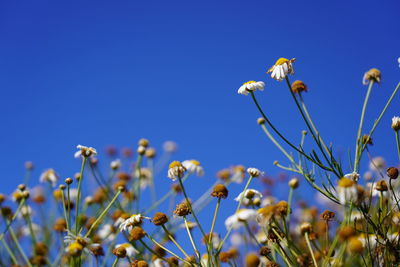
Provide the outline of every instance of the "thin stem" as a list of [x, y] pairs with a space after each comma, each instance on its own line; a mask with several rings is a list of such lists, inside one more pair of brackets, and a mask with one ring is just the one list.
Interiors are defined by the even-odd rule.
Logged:
[[399, 135], [398, 131], [395, 131], [396, 140], [397, 148], [398, 156], [400, 161], [400, 144]]
[[184, 255], [187, 258], [189, 258], [189, 256], [185, 251], [174, 238], [173, 236], [168, 230], [165, 225], [161, 225], [168, 237], [177, 247]]
[[17, 248], [17, 249], [23, 258], [27, 265], [27, 266], [32, 267], [32, 266], [27, 256], [24, 252], [11, 226], [10, 226], [9, 230], [11, 237], [13, 240]]
[[15, 265], [18, 265], [18, 263], [14, 254], [10, 248], [7, 243], [4, 239], [1, 239], [2, 242], [4, 246], [12, 261]]
[[[35, 233], [33, 229], [32, 222], [32, 220], [31, 220], [29, 212], [27, 212], [28, 213], [24, 216], [26, 221], [27, 221], [29, 230], [32, 238], [32, 241], [33, 245], [36, 245], [37, 242]], [[27, 205], [24, 206], [27, 207]], [[27, 210], [28, 211], [28, 207]]]
[[250, 227], [247, 221], [244, 221], [244, 223], [246, 230], [247, 231], [249, 235], [257, 245], [261, 248], [262, 246], [258, 241], [257, 239], [250, 228]]
[[79, 224], [79, 208], [81, 193], [81, 186], [83, 178], [83, 174], [85, 165], [87, 158], [88, 157], [83, 157], [81, 167], [79, 179], [78, 184], [78, 189], [76, 205], [76, 209], [75, 224], [75, 234], [78, 234]]
[[316, 266], [314, 267], [318, 267], [318, 265], [313, 252], [309, 238], [307, 231], [305, 234], [305, 239], [311, 255], [313, 260], [314, 265]]
[[[180, 257], [176, 254], [171, 251], [152, 238], [150, 235], [146, 235], [151, 241], [169, 253], [182, 261], [186, 263], [191, 265], [191, 263], [190, 263], [184, 259]], [[142, 240], [139, 240], [146, 249], [147, 249], [152, 253], [158, 257], [162, 259], [167, 262], [169, 262], [166, 259], [159, 255], [152, 249]]]
[[212, 249], [212, 241], [213, 233], [216, 221], [216, 220], [218, 213], [221, 200], [221, 198], [218, 198], [212, 222], [211, 229], [209, 234], [208, 245], [210, 249], [210, 252]]
[[[287, 228], [290, 228], [290, 223], [291, 207], [293, 196], [293, 192], [294, 190], [291, 186], [289, 190], [288, 203], [288, 213], [286, 217], [286, 220]], [[285, 234], [288, 235], [288, 233]]]
[[64, 191], [65, 190], [60, 190], [61, 192], [62, 200], [63, 210], [64, 218], [66, 222], [67, 230], [70, 230], [69, 219], [69, 217], [67, 215], [67, 209], [65, 200]]
[[354, 172], [357, 172], [358, 168], [358, 161], [357, 161], [360, 151], [360, 144], [362, 144], [360, 141], [361, 135], [364, 119], [365, 113], [369, 98], [374, 82], [371, 80], [369, 84], [367, 92], [365, 97], [364, 102], [362, 109], [360, 121], [357, 135], [355, 153]]
[[70, 228], [68, 229], [72, 228], [71, 223], [71, 204], [70, 200], [71, 202], [70, 195], [70, 184], [67, 184], [67, 226], [68, 224]]
[[19, 213], [26, 200], [24, 197], [20, 202], [15, 213], [11, 219], [8, 223], [5, 230], [3, 232], [0, 236], [0, 240], [3, 240], [4, 237], [7, 232], [11, 226], [11, 225], [14, 221]]
[[117, 256], [112, 265], [112, 267], [118, 266], [117, 265], [119, 260], [119, 256], [118, 258]]
[[187, 233], [191, 242], [193, 248], [199, 260], [200, 263], [201, 261], [201, 259], [200, 254], [193, 239], [190, 228], [189, 228], [186, 217], [184, 216], [183, 218], [186, 230], [187, 230]]
[[87, 233], [86, 233], [85, 237], [91, 236], [90, 235], [93, 230], [97, 225], [98, 223], [102, 221], [103, 217], [107, 214], [109, 210], [120, 194], [121, 194], [122, 190], [118, 190], [118, 191], [108, 205], [104, 210], [94, 222], [91, 226]]

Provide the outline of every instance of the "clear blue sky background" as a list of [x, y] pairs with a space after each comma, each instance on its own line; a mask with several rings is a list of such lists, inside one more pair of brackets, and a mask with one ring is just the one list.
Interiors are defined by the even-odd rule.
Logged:
[[[367, 88], [360, 83], [364, 72], [373, 66], [382, 70], [383, 82], [373, 90], [367, 114], [366, 126], [368, 130], [400, 78], [397, 60], [400, 45], [399, 0], [386, 1], [91, 1], [27, 1], [1, 2], [0, 7], [0, 105], [1, 123], [0, 140], [2, 156], [0, 161], [2, 192], [10, 193], [23, 178], [25, 160], [32, 160], [36, 168], [33, 179], [38, 179], [41, 170], [52, 167], [64, 178], [78, 171], [80, 162], [73, 158], [76, 144], [95, 146], [100, 152], [108, 144], [134, 147], [139, 138], [147, 137], [157, 149], [165, 140], [175, 140], [181, 148], [175, 159], [195, 158], [203, 163], [207, 176], [193, 182], [197, 189], [204, 189], [213, 182], [216, 170], [235, 164], [257, 167], [272, 175], [280, 172], [271, 162], [283, 158], [262, 133], [255, 121], [259, 115], [250, 98], [236, 94], [238, 87], [247, 80], [262, 80], [266, 82], [266, 91], [256, 94], [269, 116], [290, 139], [298, 140], [304, 127], [284, 83], [278, 83], [264, 73], [279, 57], [296, 58], [294, 79], [304, 80], [309, 86], [310, 90], [305, 97], [315, 121], [325, 139], [335, 143], [336, 152], [344, 154], [348, 148], [353, 149], [362, 103]], [[390, 125], [392, 116], [400, 114], [398, 96], [376, 132], [374, 145], [371, 150], [374, 155], [383, 154], [391, 165], [398, 163], [395, 151], [395, 140]]]

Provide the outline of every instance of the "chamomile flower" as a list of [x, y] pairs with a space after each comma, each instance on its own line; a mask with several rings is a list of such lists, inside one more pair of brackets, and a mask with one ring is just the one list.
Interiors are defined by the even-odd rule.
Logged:
[[400, 130], [400, 117], [396, 116], [395, 115], [392, 119], [392, 124], [391, 126], [393, 130], [397, 132], [398, 131]]
[[125, 248], [126, 252], [126, 256], [128, 256], [130, 258], [134, 257], [135, 255], [139, 253], [130, 243], [125, 243], [121, 244], [117, 244], [115, 247], [115, 249], [122, 247]]
[[338, 196], [339, 200], [342, 205], [344, 205], [348, 202], [353, 202], [357, 200], [358, 194], [356, 183], [352, 180], [348, 178], [344, 177], [339, 180], [337, 188]]
[[283, 58], [279, 58], [273, 66], [269, 69], [268, 69], [267, 73], [271, 73], [271, 77], [276, 80], [279, 81], [281, 81], [287, 77], [287, 75], [295, 73], [294, 72], [293, 67], [292, 65], [295, 60], [294, 58], [289, 60], [290, 59]]
[[245, 206], [254, 205], [254, 203], [253, 203], [255, 199], [259, 199], [260, 200], [263, 196], [260, 192], [254, 189], [248, 189], [245, 191], [240, 193], [235, 199], [235, 201], [241, 201], [241, 204]]
[[184, 176], [186, 169], [182, 164], [182, 163], [178, 161], [174, 161], [169, 165], [168, 174], [168, 178], [172, 179], [174, 181], [178, 179], [178, 178], [182, 178]]
[[55, 187], [59, 178], [59, 177], [55, 171], [55, 170], [51, 168], [46, 170], [40, 175], [39, 181], [43, 183], [47, 182], [51, 184], [54, 188]]
[[64, 238], [64, 243], [66, 247], [65, 250], [66, 253], [72, 256], [79, 256], [83, 251], [86, 255], [92, 253], [91, 247], [92, 248], [99, 246], [99, 244], [95, 243], [94, 243], [88, 238], [84, 237], [80, 235], [77, 236], [72, 233], [69, 230], [67, 234]]
[[143, 219], [148, 219], [150, 220], [152, 218], [142, 216], [141, 214], [133, 214], [128, 218], [124, 220], [121, 218], [119, 218], [123, 220], [119, 225], [119, 228], [122, 232], [122, 230], [127, 231], [131, 230], [132, 227], [140, 225], [142, 223]]
[[243, 225], [243, 222], [246, 222], [255, 221], [257, 216], [257, 211], [252, 209], [240, 209], [238, 212], [233, 215], [229, 216], [225, 221], [225, 225], [227, 229], [231, 228], [236, 229], [241, 228], [239, 227]]
[[250, 93], [248, 92], [253, 92], [257, 90], [262, 91], [263, 91], [265, 87], [265, 83], [261, 81], [255, 82], [257, 81], [250, 80], [252, 81], [245, 82], [238, 90], [238, 94], [247, 95]]
[[346, 174], [343, 176], [354, 181], [355, 182], [357, 182], [359, 179], [360, 175], [356, 172], [354, 172]]
[[199, 161], [195, 160], [186, 160], [182, 162], [182, 164], [186, 169], [189, 173], [194, 173], [198, 176], [202, 176], [204, 175], [204, 171], [202, 166], [201, 166]]
[[97, 152], [95, 148], [91, 147], [84, 146], [82, 145], [78, 145], [77, 148], [78, 150], [74, 155], [75, 158], [84, 157], [88, 158], [88, 157], [97, 155]]

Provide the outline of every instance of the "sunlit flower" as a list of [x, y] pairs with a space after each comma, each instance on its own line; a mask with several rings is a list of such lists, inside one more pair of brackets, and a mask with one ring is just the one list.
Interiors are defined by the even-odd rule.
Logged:
[[130, 258], [134, 257], [135, 255], [139, 253], [139, 251], [138, 251], [129, 243], [125, 243], [121, 244], [117, 244], [115, 247], [116, 250], [117, 248], [121, 247], [125, 248], [126, 252], [126, 255]]
[[174, 181], [179, 178], [181, 178], [183, 177], [186, 170], [186, 169], [182, 164], [182, 163], [178, 161], [174, 161], [169, 165], [168, 174], [168, 178], [172, 179]]
[[255, 168], [248, 168], [247, 171], [249, 175], [253, 177], [257, 177], [261, 175], [261, 171], [259, 169]]
[[[127, 219], [121, 222], [119, 225], [120, 230], [128, 231], [131, 230], [132, 227], [140, 225], [142, 223], [143, 219], [148, 219], [150, 220], [152, 218], [142, 216], [141, 214], [133, 214]], [[122, 219], [121, 217], [120, 219]]]
[[199, 161], [195, 160], [186, 160], [182, 162], [182, 164], [186, 169], [187, 171], [191, 173], [195, 173], [198, 176], [202, 176], [204, 175], [204, 171], [202, 166], [201, 166]]
[[87, 158], [88, 157], [97, 155], [97, 152], [95, 148], [91, 147], [87, 147], [82, 145], [78, 145], [77, 148], [78, 150], [74, 155], [75, 158], [80, 158], [78, 157], [82, 156]]
[[245, 82], [238, 90], [238, 94], [247, 95], [249, 94], [249, 92], [255, 91], [258, 89], [259, 91], [263, 91], [265, 87], [265, 83], [261, 81], [259, 81], [257, 82], [252, 80], [252, 81]]
[[400, 130], [400, 117], [396, 116], [392, 118], [392, 124], [391, 126], [393, 130], [398, 131]]
[[339, 180], [338, 184], [337, 189], [339, 200], [342, 205], [344, 205], [348, 202], [353, 202], [357, 200], [358, 194], [356, 183], [352, 180], [348, 178], [344, 177]]
[[240, 193], [235, 199], [235, 201], [241, 201], [241, 204], [246, 206], [253, 205], [254, 205], [254, 201], [255, 199], [259, 199], [260, 200], [263, 196], [260, 192], [254, 189], [248, 189], [245, 191]]
[[230, 229], [232, 227], [233, 229], [237, 229], [241, 227], [239, 226], [242, 226], [244, 222], [255, 221], [257, 216], [257, 211], [256, 211], [252, 209], [240, 209], [238, 212], [233, 215], [229, 216], [225, 221], [225, 225], [227, 229]]
[[292, 65], [295, 60], [294, 58], [289, 60], [290, 59], [283, 58], [279, 58], [276, 62], [267, 72], [267, 73], [271, 73], [271, 77], [276, 80], [279, 81], [281, 81], [286, 78], [288, 74], [293, 74], [294, 72], [293, 67]]
[[381, 81], [381, 73], [378, 69], [374, 68], [372, 68], [364, 74], [362, 83], [365, 85], [366, 85], [371, 81], [378, 83]]
[[56, 186], [59, 176], [57, 174], [54, 169], [46, 169], [40, 176], [39, 181], [43, 183], [45, 182], [49, 182], [54, 188]]
[[82, 235], [77, 236], [68, 231], [67, 235], [64, 238], [65, 249], [66, 253], [73, 256], [77, 256], [81, 254], [83, 250], [84, 254], [88, 254], [92, 253], [91, 247], [92, 248], [99, 246], [99, 244], [95, 243], [93, 243], [91, 239], [81, 236]]

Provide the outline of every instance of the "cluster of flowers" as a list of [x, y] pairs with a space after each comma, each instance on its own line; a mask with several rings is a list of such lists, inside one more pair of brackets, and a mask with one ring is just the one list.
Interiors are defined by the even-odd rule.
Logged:
[[[220, 170], [216, 175], [218, 179], [195, 200], [189, 197], [188, 179], [193, 176], [202, 176], [206, 173], [198, 160], [170, 161], [178, 146], [173, 142], [166, 142], [159, 158], [147, 139], [139, 139], [135, 160], [131, 149], [124, 149], [120, 155], [113, 146], [106, 150], [109, 160], [108, 174], [102, 173], [96, 148], [79, 145], [74, 156], [81, 161], [81, 170], [72, 178], [66, 178], [60, 185], [60, 175], [53, 169], [45, 170], [39, 177], [40, 184], [29, 189], [29, 180], [34, 168], [31, 162], [26, 163], [26, 180], [10, 196], [0, 193], [0, 204], [3, 228], [0, 237], [0, 265], [5, 266], [153, 266], [219, 266], [223, 265], [255, 267], [262, 266], [392, 266], [400, 264], [400, 219], [399, 170], [397, 166], [387, 167], [382, 157], [372, 157], [369, 147], [373, 144], [372, 134], [400, 86], [398, 85], [368, 134], [362, 135], [365, 111], [372, 86], [381, 81], [381, 72], [374, 68], [364, 74], [363, 82], [368, 88], [362, 112], [353, 165], [349, 166], [350, 172], [345, 174], [343, 165], [335, 159], [333, 148], [326, 145], [311, 118], [301, 94], [309, 89], [302, 81], [289, 82], [289, 76], [294, 74], [293, 59], [280, 58], [267, 72], [277, 81], [285, 81], [307, 127], [302, 133], [301, 145], [295, 145], [282, 134], [266, 115], [257, 101], [255, 92], [264, 90], [265, 82], [248, 81], [239, 88], [238, 93], [251, 96], [262, 116], [257, 122], [266, 135], [287, 159], [287, 167], [276, 161], [274, 165], [297, 175], [286, 182], [288, 195], [279, 200], [270, 193], [276, 183], [284, 179], [272, 180], [257, 168], [246, 168], [240, 165]], [[301, 197], [299, 190], [300, 182], [308, 183], [315, 193], [319, 204], [313, 205], [303, 201], [293, 202], [294, 196]], [[161, 196], [155, 182], [159, 172], [170, 179], [171, 189]], [[220, 206], [236, 206], [231, 215], [224, 219], [224, 227], [220, 227]], [[212, 220], [205, 222], [198, 214], [208, 206], [215, 202]], [[399, 139], [400, 117], [393, 117], [392, 122], [400, 160], [400, 144]], [[308, 154], [303, 147], [304, 139], [309, 132], [317, 148]], [[360, 163], [364, 153], [368, 154], [369, 168], [360, 179]], [[242, 187], [235, 198], [228, 195], [234, 185]], [[267, 187], [255, 187], [253, 181], [258, 180]], [[169, 209], [163, 205], [168, 199], [170, 203]], [[205, 225], [211, 225], [210, 230], [205, 232]], [[168, 170], [161, 172], [169, 161]]]

